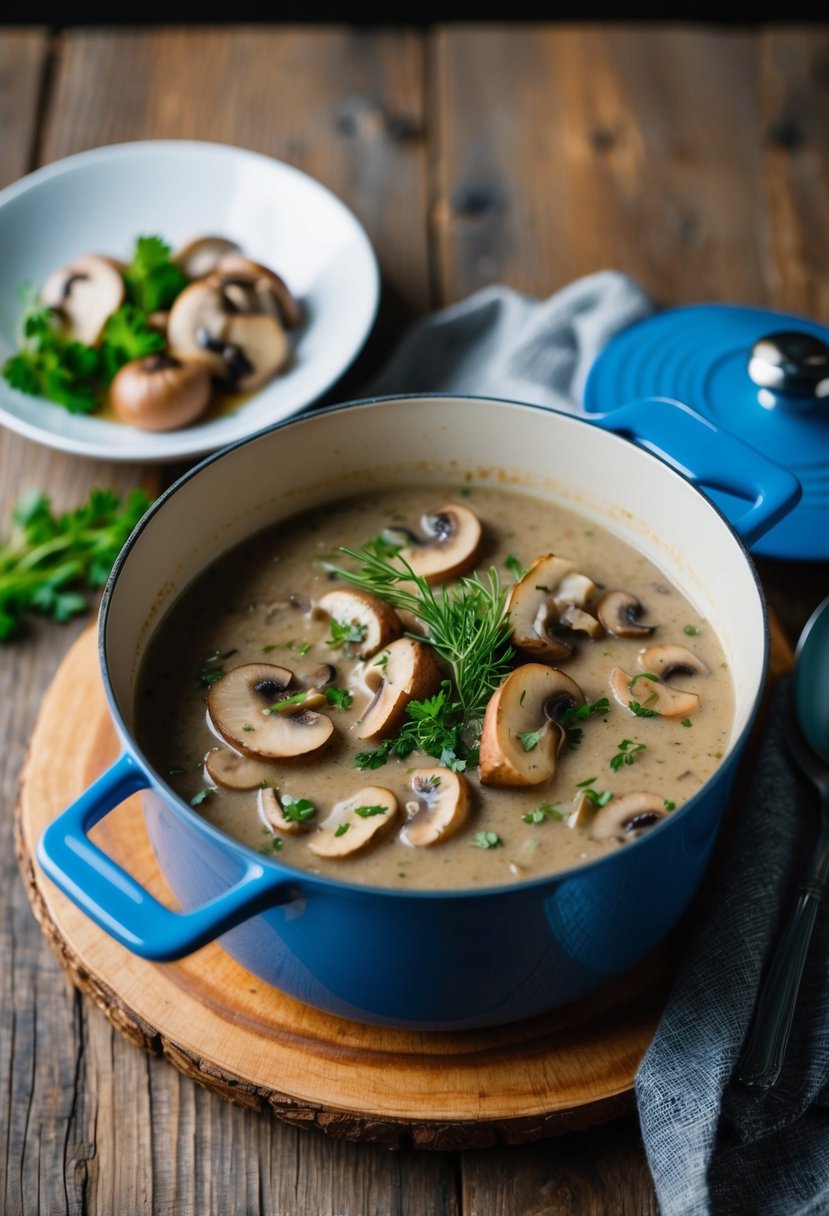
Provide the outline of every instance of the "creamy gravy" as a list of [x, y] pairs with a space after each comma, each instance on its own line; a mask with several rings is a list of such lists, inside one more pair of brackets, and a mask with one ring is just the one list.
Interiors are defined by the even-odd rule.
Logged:
[[[435, 490], [431, 488], [388, 491], [333, 504], [252, 539], [204, 572], [174, 606], [150, 646], [137, 697], [137, 736], [157, 771], [208, 820], [237, 839], [291, 866], [363, 884], [412, 888], [463, 888], [512, 883], [578, 865], [623, 845], [591, 838], [589, 804], [574, 826], [572, 813], [586, 784], [601, 800], [640, 790], [659, 796], [669, 814], [690, 798], [716, 769], [728, 743], [733, 715], [732, 684], [723, 651], [709, 624], [651, 562], [617, 537], [555, 505], [516, 493], [484, 488]], [[317, 857], [308, 849], [310, 834], [336, 803], [369, 785], [386, 787], [406, 806], [412, 769], [437, 766], [438, 760], [416, 753], [369, 772], [354, 768], [354, 755], [377, 745], [355, 737], [354, 730], [371, 697], [357, 677], [358, 665], [328, 645], [331, 624], [308, 613], [308, 606], [343, 582], [333, 581], [325, 560], [343, 561], [339, 546], [358, 548], [390, 525], [404, 523], [416, 530], [421, 515], [451, 500], [465, 504], [481, 518], [486, 534], [477, 569], [496, 566], [506, 586], [513, 582], [512, 557], [526, 567], [544, 553], [564, 554], [602, 590], [625, 589], [641, 600], [641, 620], [657, 625], [651, 639], [604, 636], [592, 641], [580, 632], [573, 657], [559, 666], [580, 685], [590, 703], [607, 696], [610, 709], [583, 722], [582, 742], [563, 751], [551, 782], [524, 790], [481, 786], [476, 769], [467, 770], [472, 806], [466, 826], [453, 838], [419, 849], [404, 842], [397, 829], [359, 855], [333, 860]], [[268, 768], [280, 798], [309, 799], [317, 809], [306, 834], [275, 837], [257, 812], [257, 792], [213, 788], [202, 765], [209, 750], [227, 745], [213, 733], [207, 716], [205, 675], [251, 663], [271, 663], [289, 668], [297, 679], [326, 662], [337, 667], [336, 685], [354, 692], [348, 709], [324, 708], [336, 728], [328, 745], [316, 756], [273, 762]], [[656, 641], [683, 644], [704, 662], [709, 674], [670, 678], [670, 684], [698, 693], [701, 708], [690, 718], [637, 717], [615, 700], [607, 684], [614, 665], [637, 674], [639, 651]], [[633, 763], [610, 764], [624, 739]], [[532, 822], [534, 810], [552, 808], [539, 822]], [[487, 832], [494, 847], [477, 846]]]

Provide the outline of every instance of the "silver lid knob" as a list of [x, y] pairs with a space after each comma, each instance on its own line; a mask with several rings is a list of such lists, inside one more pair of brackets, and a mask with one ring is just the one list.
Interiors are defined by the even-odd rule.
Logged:
[[829, 396], [829, 345], [811, 334], [794, 331], [772, 333], [758, 340], [752, 349], [748, 364], [748, 374], [755, 384], [776, 394], [814, 401]]

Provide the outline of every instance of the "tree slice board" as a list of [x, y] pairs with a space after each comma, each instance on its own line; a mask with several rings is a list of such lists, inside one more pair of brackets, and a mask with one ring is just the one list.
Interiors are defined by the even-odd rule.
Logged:
[[[430, 1034], [356, 1024], [307, 1007], [252, 976], [214, 942], [178, 963], [154, 964], [135, 956], [110, 938], [59, 892], [40, 870], [34, 855], [43, 828], [116, 758], [118, 745], [102, 689], [94, 628], [80, 635], [59, 668], [43, 702], [33, 734], [16, 811], [16, 840], [23, 878], [35, 916], [73, 983], [95, 1001], [117, 1029], [143, 1048], [162, 1054], [185, 1074], [221, 1096], [255, 1109], [268, 1109], [291, 1124], [316, 1126], [339, 1137], [444, 1150], [533, 1141], [606, 1121], [633, 1109], [634, 1074], [656, 1027], [672, 976], [675, 948], [664, 944], [632, 971], [563, 1010], [502, 1028]], [[137, 795], [110, 814], [92, 832], [97, 843], [165, 903], [174, 904], [145, 831]]]

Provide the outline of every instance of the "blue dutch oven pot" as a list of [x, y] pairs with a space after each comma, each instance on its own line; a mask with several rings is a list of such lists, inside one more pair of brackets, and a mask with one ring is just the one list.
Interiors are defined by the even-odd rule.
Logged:
[[[39, 843], [38, 858], [48, 876], [111, 936], [144, 958], [162, 961], [180, 958], [216, 938], [248, 970], [298, 999], [346, 1018], [423, 1030], [481, 1027], [528, 1017], [572, 1001], [638, 961], [675, 925], [701, 881], [764, 684], [768, 645], [762, 593], [746, 549], [798, 502], [799, 484], [792, 475], [675, 401], [643, 401], [588, 420], [533, 406], [485, 399], [430, 396], [369, 401], [304, 415], [217, 454], [183, 477], [148, 512], [123, 550], [103, 595], [99, 638], [101, 666], [109, 707], [124, 749], [120, 759], [47, 829]], [[720, 636], [733, 674], [736, 710], [731, 742], [719, 769], [695, 797], [640, 839], [578, 869], [498, 888], [431, 892], [363, 887], [295, 870], [239, 845], [209, 824], [176, 795], [143, 754], [132, 732], [135, 681], [155, 625], [185, 586], [231, 546], [280, 520], [352, 493], [388, 484], [456, 484], [466, 476], [561, 502], [627, 538], [682, 587]], [[134, 791], [141, 791], [147, 826], [159, 864], [183, 910], [166, 909], [88, 838], [91, 827]], [[698, 486], [726, 495], [732, 523]]]

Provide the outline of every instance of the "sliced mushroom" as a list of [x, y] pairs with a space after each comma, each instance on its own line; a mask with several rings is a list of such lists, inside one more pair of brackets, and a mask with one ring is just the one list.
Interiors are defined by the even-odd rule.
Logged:
[[652, 714], [672, 719], [689, 717], [698, 711], [700, 703], [697, 694], [679, 689], [650, 678], [646, 675], [631, 676], [618, 665], [612, 670], [609, 680], [609, 686], [618, 703], [636, 713], [631, 707], [635, 704], [646, 713], [637, 715], [646, 717]]
[[593, 839], [597, 841], [614, 841], [621, 843], [636, 839], [667, 816], [664, 798], [645, 792], [631, 792], [613, 799], [598, 810], [592, 822], [591, 833]]
[[288, 341], [281, 324], [275, 317], [262, 314], [241, 314], [232, 312], [221, 290], [207, 281], [197, 281], [186, 288], [176, 299], [170, 312], [167, 331], [171, 353], [176, 357], [201, 362], [224, 385], [243, 391], [251, 391], [261, 386], [283, 366], [290, 354]]
[[642, 671], [654, 673], [664, 680], [669, 680], [673, 677], [685, 675], [689, 676], [709, 674], [707, 666], [692, 651], [681, 645], [673, 643], [664, 643], [643, 649], [638, 655], [638, 662]]
[[416, 798], [405, 804], [409, 817], [400, 838], [410, 846], [421, 847], [431, 846], [449, 839], [458, 833], [468, 821], [470, 803], [469, 786], [463, 775], [443, 767], [417, 769], [411, 777], [410, 787]]
[[354, 657], [369, 657], [402, 634], [402, 625], [394, 610], [386, 603], [375, 596], [356, 588], [334, 590], [327, 593], [319, 600], [314, 611], [315, 615], [323, 615], [340, 624], [354, 626], [354, 640], [347, 643], [348, 653]]
[[287, 835], [301, 835], [309, 831], [309, 824], [295, 819], [289, 819], [285, 817], [284, 809], [275, 789], [272, 787], [260, 788], [257, 798], [258, 813], [264, 824], [276, 833]]
[[165, 431], [186, 426], [201, 416], [209, 403], [212, 387], [209, 373], [203, 365], [193, 362], [185, 362], [158, 352], [128, 363], [118, 371], [110, 387], [110, 400], [114, 413], [124, 423], [149, 431]]
[[534, 657], [563, 661], [572, 654], [572, 645], [556, 631], [563, 627], [586, 632], [593, 636], [600, 636], [603, 631], [598, 622], [582, 609], [595, 588], [592, 580], [576, 571], [571, 560], [552, 554], [547, 554], [535, 560], [525, 574], [512, 588], [508, 602], [508, 609], [513, 632], [513, 642], [521, 650]]
[[480, 744], [480, 779], [483, 784], [501, 786], [534, 786], [549, 780], [555, 773], [558, 755], [567, 737], [561, 722], [567, 711], [585, 703], [584, 694], [577, 683], [558, 669], [542, 664], [530, 663], [517, 668], [508, 677], [490, 700], [486, 710]]
[[573, 809], [567, 817], [566, 822], [567, 826], [572, 829], [586, 829], [591, 826], [596, 812], [596, 807], [583, 790], [580, 790], [574, 800]]
[[55, 310], [61, 321], [67, 337], [91, 346], [97, 343], [107, 319], [121, 306], [125, 298], [125, 285], [117, 264], [99, 255], [89, 254], [78, 258], [71, 264], [56, 271], [46, 280], [41, 292], [41, 304]]
[[304, 688], [321, 690], [334, 683], [337, 677], [337, 670], [332, 664], [324, 663], [318, 666], [312, 671], [302, 676], [300, 682]]
[[598, 620], [583, 609], [569, 604], [561, 613], [559, 617], [559, 623], [572, 631], [586, 633], [595, 640], [604, 635], [604, 628]]
[[208, 714], [213, 727], [230, 745], [248, 757], [271, 759], [288, 758], [307, 755], [319, 751], [330, 739], [334, 728], [330, 719], [300, 704], [293, 713], [272, 712], [272, 707], [288, 697], [292, 674], [288, 669], [267, 664], [249, 664], [234, 668], [210, 687], [207, 700]]
[[222, 258], [240, 251], [236, 243], [223, 237], [208, 235], [192, 239], [176, 251], [172, 260], [178, 264], [189, 279], [194, 280], [204, 278], [215, 270]]
[[404, 717], [407, 705], [413, 700], [420, 700], [432, 695], [440, 687], [441, 673], [432, 647], [426, 643], [404, 637], [389, 644], [386, 649], [387, 658], [382, 667], [371, 666], [365, 671], [364, 681], [369, 690], [374, 692], [373, 698], [364, 712], [355, 732], [359, 738], [370, 740], [377, 739], [393, 732]]
[[653, 633], [655, 626], [639, 623], [637, 619], [642, 610], [639, 600], [629, 592], [616, 590], [609, 592], [601, 599], [597, 607], [597, 614], [601, 623], [608, 632], [617, 637], [644, 637]]
[[404, 540], [404, 545], [398, 556], [409, 565], [415, 574], [424, 578], [427, 583], [434, 584], [462, 575], [473, 568], [477, 559], [482, 539], [482, 526], [476, 515], [465, 506], [449, 503], [432, 512], [424, 514], [421, 519], [421, 525], [427, 540], [420, 540], [406, 529], [387, 529], [387, 535]]
[[235, 299], [246, 303], [249, 307], [241, 307], [240, 311], [256, 311], [276, 316], [286, 328], [296, 327], [303, 317], [299, 305], [282, 278], [270, 269], [237, 253], [231, 253], [221, 258], [215, 268], [216, 276], [225, 291], [232, 293], [236, 288]]
[[386, 788], [369, 786], [361, 789], [355, 794], [337, 804], [308, 842], [308, 849], [318, 857], [332, 860], [354, 855], [381, 839], [393, 828], [399, 817], [399, 807], [395, 795]]
[[208, 751], [204, 758], [204, 767], [214, 784], [221, 787], [236, 790], [250, 790], [262, 786], [263, 782], [270, 780], [273, 775], [273, 768], [259, 761], [225, 748], [213, 748]]

